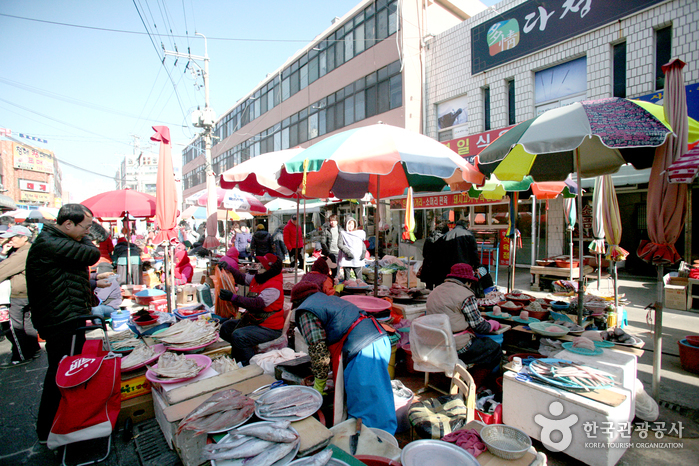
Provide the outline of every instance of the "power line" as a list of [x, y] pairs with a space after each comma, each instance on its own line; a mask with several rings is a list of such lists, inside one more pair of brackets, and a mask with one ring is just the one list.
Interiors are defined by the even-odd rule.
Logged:
[[[0, 13], [1, 16], [30, 21], [69, 27], [92, 30], [139, 35], [168, 36], [174, 38], [188, 38], [191, 36], [183, 35], [163, 34], [157, 33], [134, 31], [106, 28], [97, 27], [58, 22], [25, 17]], [[312, 41], [306, 39], [268, 39], [234, 38], [212, 37], [206, 37], [210, 40], [227, 41], [252, 42], [291, 42], [308, 43]], [[149, 30], [144, 23], [147, 31]], [[141, 16], [140, 11], [138, 16]], [[337, 41], [344, 41], [342, 40], [334, 40]], [[143, 18], [141, 18], [143, 23]]]

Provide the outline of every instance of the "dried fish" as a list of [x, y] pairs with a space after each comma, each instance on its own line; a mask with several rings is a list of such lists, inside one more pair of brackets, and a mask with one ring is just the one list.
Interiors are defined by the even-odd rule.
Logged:
[[186, 319], [179, 322], [162, 332], [153, 337], [169, 347], [177, 349], [182, 348], [189, 348], [215, 342], [218, 338], [218, 323], [201, 320], [194, 321]]
[[136, 348], [128, 355], [121, 360], [121, 369], [128, 369], [144, 363], [149, 360], [153, 359], [156, 354], [154, 350], [150, 347], [144, 345]]
[[227, 356], [223, 356], [212, 361], [211, 368], [220, 374], [228, 372], [239, 369], [239, 368], [233, 359]]
[[198, 434], [222, 430], [231, 426], [237, 425], [249, 418], [254, 411], [254, 401], [250, 398], [233, 389], [229, 389], [218, 393], [209, 398], [180, 422], [176, 433], [179, 433], [183, 430], [190, 430], [194, 431]]
[[170, 378], [190, 378], [195, 376], [201, 371], [202, 367], [198, 365], [194, 359], [186, 358], [186, 356], [168, 352], [165, 352], [159, 357], [157, 367], [149, 367], [150, 370], [156, 373], [159, 377]]
[[319, 407], [317, 401], [313, 400], [312, 401], [296, 405], [297, 404], [283, 408], [274, 409], [269, 411], [260, 411], [260, 414], [264, 416], [275, 417], [279, 417], [296, 416], [300, 418], [309, 416], [317, 411]]

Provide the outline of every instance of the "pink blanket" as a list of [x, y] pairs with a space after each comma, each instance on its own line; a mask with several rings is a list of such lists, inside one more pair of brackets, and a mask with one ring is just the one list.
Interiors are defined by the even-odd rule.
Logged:
[[475, 457], [487, 450], [486, 446], [482, 441], [478, 432], [474, 429], [468, 429], [466, 430], [459, 430], [446, 435], [441, 440], [452, 443], [453, 443], [462, 448]]

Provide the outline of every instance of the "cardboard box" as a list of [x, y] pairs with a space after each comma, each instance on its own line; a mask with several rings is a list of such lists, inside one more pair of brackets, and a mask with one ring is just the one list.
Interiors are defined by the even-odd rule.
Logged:
[[123, 426], [125, 421], [129, 418], [136, 424], [145, 420], [150, 419], [155, 417], [155, 413], [153, 399], [150, 393], [149, 393], [122, 402], [120, 412], [117, 418], [117, 427]]
[[671, 272], [663, 277], [665, 293], [664, 306], [668, 308], [680, 310], [687, 310], [687, 295], [688, 279], [678, 277]]
[[122, 401], [150, 394], [152, 389], [151, 384], [146, 378], [144, 374], [132, 378], [121, 381], [121, 399]]

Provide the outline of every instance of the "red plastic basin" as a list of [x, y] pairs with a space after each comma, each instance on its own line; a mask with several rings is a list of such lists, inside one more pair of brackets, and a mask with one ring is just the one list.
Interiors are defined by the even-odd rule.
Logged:
[[354, 457], [368, 466], [401, 466], [401, 463], [398, 461], [383, 457], [368, 455], [357, 455]]

